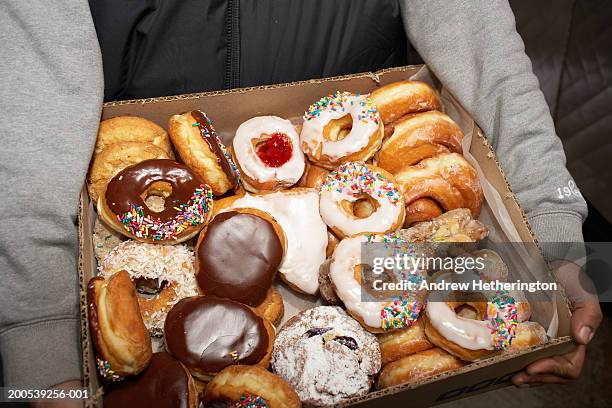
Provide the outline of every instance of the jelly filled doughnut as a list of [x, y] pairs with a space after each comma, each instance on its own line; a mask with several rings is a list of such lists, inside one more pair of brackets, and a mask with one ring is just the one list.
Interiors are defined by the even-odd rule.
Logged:
[[365, 161], [371, 158], [381, 145], [383, 134], [383, 129], [379, 114], [375, 107], [367, 96], [356, 95], [348, 92], [337, 92], [319, 100], [309, 107], [305, 114], [300, 138], [303, 150], [312, 162], [325, 168], [332, 169], [342, 163], [357, 160]]
[[291, 122], [275, 116], [262, 116], [249, 119], [238, 127], [233, 142], [233, 151], [242, 175], [244, 187], [251, 192], [257, 192], [261, 190], [277, 190], [287, 188], [297, 183], [304, 171], [305, 163], [304, 155], [299, 145], [299, 136]]
[[433, 348], [433, 345], [428, 341], [424, 331], [423, 319], [418, 319], [410, 327], [377, 335], [381, 351], [381, 361], [383, 366], [391, 362], [415, 353]]
[[169, 120], [168, 127], [170, 136], [182, 160], [202, 181], [210, 186], [215, 196], [223, 195], [229, 190], [237, 187], [240, 181], [239, 172], [232, 158], [221, 141], [209, 118], [201, 111], [196, 110], [173, 116]]
[[382, 147], [375, 157], [376, 165], [394, 174], [404, 168], [418, 163], [422, 160], [443, 153], [453, 152], [462, 154], [461, 142], [464, 135], [458, 125], [448, 116], [438, 111], [430, 111], [406, 116], [396, 123], [392, 135], [384, 141]]
[[445, 153], [422, 160], [417, 165], [406, 167], [394, 175], [401, 188], [402, 194], [405, 203], [408, 207], [417, 199], [428, 198], [436, 202], [445, 212], [459, 208], [468, 208], [474, 218], [478, 217], [484, 198], [481, 186], [475, 169], [460, 155], [456, 153]]
[[[283, 230], [270, 214], [257, 209], [245, 208], [221, 213], [215, 216], [201, 233], [195, 251], [197, 255], [195, 264], [198, 284], [203, 294], [230, 299], [255, 307], [261, 305], [266, 299], [284, 255], [284, 249], [287, 245]], [[276, 321], [282, 311], [282, 298], [275, 308], [264, 306], [272, 315], [265, 316], [271, 321]], [[273, 296], [270, 300], [279, 299]]]
[[299, 313], [286, 322], [279, 331], [274, 346], [271, 365], [274, 372], [294, 387], [303, 404], [311, 406], [326, 406], [336, 404], [347, 398], [364, 395], [368, 392], [380, 367], [380, 350], [376, 337], [362, 328], [360, 324], [344, 312], [340, 307], [328, 306], [320, 306]]
[[144, 118], [135, 116], [119, 116], [101, 121], [99, 127], [94, 152], [94, 156], [100, 153], [106, 148], [111, 145], [126, 142], [135, 142], [150, 143], [161, 148], [168, 154], [169, 158], [174, 158], [171, 140], [165, 130], [155, 123]]
[[[362, 261], [362, 244], [368, 242], [385, 243], [399, 248], [404, 243], [392, 236], [374, 235], [359, 235], [343, 239], [335, 249], [329, 268], [329, 274], [336, 293], [342, 301], [350, 314], [364, 326], [368, 331], [377, 333], [409, 327], [416, 321], [424, 304], [424, 299], [420, 299], [416, 293], [407, 295], [401, 299], [390, 301], [391, 296], [384, 295], [385, 299], [367, 299], [365, 292], [368, 288], [365, 281]], [[404, 278], [418, 284], [423, 280], [424, 276], [416, 273]], [[397, 282], [397, 277], [393, 274], [387, 278]]]
[[[362, 162], [348, 162], [340, 166], [329, 175], [321, 186], [320, 193], [320, 210], [322, 219], [339, 238], [366, 232], [379, 233], [392, 232], [401, 227], [404, 220], [405, 213], [403, 201], [400, 194], [398, 185], [389, 173], [372, 165], [368, 165]], [[365, 218], [359, 218], [355, 213], [355, 202], [370, 201], [374, 211]]]
[[184, 297], [197, 295], [197, 287], [194, 271], [194, 253], [183, 245], [169, 245], [151, 244], [134, 241], [124, 241], [110, 251], [108, 255], [100, 262], [100, 275], [109, 276], [120, 270], [126, 270], [137, 288], [138, 302], [144, 323], [152, 336], [161, 336], [163, 332], [163, 325], [167, 314], [171, 307]]
[[225, 368], [215, 376], [207, 386], [202, 402], [207, 406], [217, 406], [214, 404], [226, 404], [230, 407], [245, 407], [258, 408], [266, 407], [273, 408], [297, 408], [302, 406], [299, 397], [293, 389], [286, 381], [263, 368], [258, 366], [234, 365]]
[[406, 80], [392, 83], [375, 90], [370, 94], [370, 98], [377, 108], [380, 113], [381, 121], [386, 125], [391, 124], [406, 115], [412, 113], [433, 110], [440, 110], [442, 106], [436, 91], [426, 82]]
[[150, 364], [140, 376], [131, 377], [106, 389], [104, 393], [103, 403], [105, 407], [120, 408], [151, 407], [162, 408], [196, 408], [198, 404], [198, 396], [194, 381], [189, 372], [181, 363], [166, 352], [159, 352], [152, 355]]
[[173, 356], [186, 365], [192, 374], [200, 380], [208, 381], [217, 373], [229, 365], [238, 364], [268, 366], [275, 336], [274, 328], [268, 320], [259, 316], [246, 305], [226, 299], [204, 296], [196, 296], [181, 300], [169, 311], [164, 328], [164, 337], [166, 348]]
[[152, 350], [151, 340], [141, 317], [135, 290], [127, 272], [121, 271], [109, 277], [94, 277], [89, 282], [87, 291], [88, 305], [88, 315], [93, 343], [96, 350], [96, 360], [100, 374], [109, 381], [117, 381], [128, 375], [138, 374], [147, 367], [151, 358]]
[[326, 249], [328, 242], [327, 229], [321, 218], [319, 211], [319, 198], [316, 190], [305, 188], [294, 188], [286, 190], [255, 195], [248, 194], [226, 198], [215, 203], [220, 211], [241, 208], [255, 208], [270, 214], [281, 227], [285, 234], [287, 242], [286, 251], [279, 269], [280, 276], [289, 286], [298, 291], [313, 295], [317, 293], [319, 270], [326, 258]]
[[431, 348], [402, 358], [392, 362], [384, 366], [379, 375], [377, 383], [377, 388], [382, 389], [401, 384], [412, 382], [445, 372], [458, 369], [462, 367], [466, 364], [454, 356], [439, 348]]
[[[98, 213], [105, 223], [126, 236], [144, 242], [158, 242], [174, 244], [188, 240], [198, 233], [209, 220], [212, 208], [212, 193], [210, 187], [202, 183], [192, 170], [180, 163], [170, 160], [147, 160], [122, 170], [109, 182], [104, 193], [98, 202]], [[152, 211], [145, 202], [146, 196], [157, 195], [165, 197], [165, 208], [161, 211]]]

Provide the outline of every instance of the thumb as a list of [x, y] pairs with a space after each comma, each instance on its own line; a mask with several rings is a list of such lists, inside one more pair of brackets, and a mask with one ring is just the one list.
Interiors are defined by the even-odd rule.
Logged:
[[574, 309], [571, 319], [571, 332], [572, 336], [577, 343], [585, 345], [589, 343], [593, 337], [602, 320], [602, 312], [598, 301], [594, 300], [584, 300], [582, 301], [576, 301], [573, 303]]

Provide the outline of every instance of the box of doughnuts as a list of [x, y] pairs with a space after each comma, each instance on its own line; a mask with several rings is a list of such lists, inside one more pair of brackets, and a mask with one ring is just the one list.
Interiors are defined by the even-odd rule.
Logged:
[[[386, 406], [407, 401], [429, 406], [510, 385], [512, 375], [539, 358], [566, 353], [571, 347], [569, 302], [555, 286], [527, 220], [484, 134], [466, 111], [425, 66], [410, 66], [368, 73], [285, 84], [195, 94], [105, 103], [79, 211], [81, 309], [84, 381], [91, 394], [88, 406], [208, 407]], [[525, 283], [547, 285], [552, 290], [532, 291]]]

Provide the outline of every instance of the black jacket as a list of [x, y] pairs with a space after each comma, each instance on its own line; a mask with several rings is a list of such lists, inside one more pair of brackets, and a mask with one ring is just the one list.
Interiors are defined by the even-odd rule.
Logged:
[[409, 51], [397, 0], [105, 0], [89, 0], [102, 51], [105, 77], [105, 100], [115, 100], [150, 97], [293, 81], [367, 71], [418, 62], [418, 55]]

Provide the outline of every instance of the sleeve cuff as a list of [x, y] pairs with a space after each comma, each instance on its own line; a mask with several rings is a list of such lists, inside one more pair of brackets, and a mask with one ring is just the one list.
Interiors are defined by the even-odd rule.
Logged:
[[528, 216], [530, 224], [542, 249], [547, 262], [558, 260], [567, 260], [576, 262], [584, 258], [585, 254], [584, 240], [582, 232], [582, 217], [577, 213], [566, 211], [551, 211], [547, 212], [539, 212]]
[[0, 334], [0, 349], [5, 387], [25, 387], [43, 389], [66, 381], [81, 379], [81, 359], [79, 335], [80, 325], [78, 318], [65, 318], [67, 319], [48, 320], [9, 328]]

